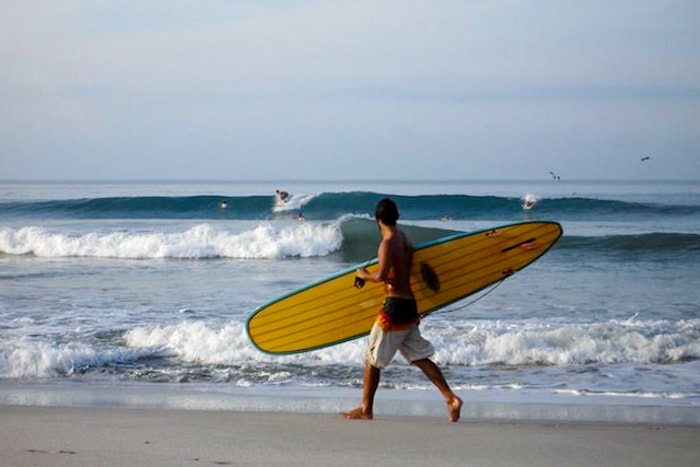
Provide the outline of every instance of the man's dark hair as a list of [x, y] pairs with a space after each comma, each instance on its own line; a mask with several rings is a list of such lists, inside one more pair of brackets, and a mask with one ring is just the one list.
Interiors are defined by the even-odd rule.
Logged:
[[378, 202], [375, 212], [375, 219], [380, 220], [384, 224], [388, 226], [395, 226], [396, 222], [399, 218], [399, 214], [397, 206], [392, 200], [388, 198], [384, 198]]

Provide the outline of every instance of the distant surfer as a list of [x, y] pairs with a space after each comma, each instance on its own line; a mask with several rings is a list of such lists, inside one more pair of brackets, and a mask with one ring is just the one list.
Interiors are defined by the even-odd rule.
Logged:
[[276, 191], [276, 195], [279, 201], [286, 203], [289, 200], [290, 196], [288, 192], [277, 189]]
[[404, 232], [397, 228], [396, 223], [399, 217], [398, 208], [392, 200], [385, 198], [378, 202], [375, 213], [375, 220], [382, 235], [382, 239], [378, 248], [378, 265], [377, 272], [371, 274], [365, 267], [357, 270], [356, 287], [361, 288], [365, 281], [384, 283], [385, 293], [385, 302], [374, 323], [369, 337], [365, 356], [363, 397], [359, 406], [352, 410], [343, 413], [344, 418], [372, 420], [374, 399], [379, 383], [382, 369], [390, 363], [397, 351], [401, 352], [405, 359], [419, 368], [438, 389], [446, 401], [448, 412], [448, 419], [452, 422], [459, 421], [463, 401], [450, 388], [439, 368], [430, 358], [434, 353], [433, 345], [421, 335], [418, 325], [419, 321], [416, 302], [410, 284], [410, 272], [413, 255], [413, 246]]
[[226, 200], [222, 200], [219, 205], [221, 209], [227, 209], [229, 206], [228, 202]]
[[534, 207], [538, 200], [539, 199], [535, 196], [531, 194], [527, 194], [523, 196], [522, 201], [522, 205], [521, 205], [524, 210], [530, 210]]
[[305, 221], [305, 217], [303, 213], [301, 212], [300, 211], [297, 215], [297, 221]]

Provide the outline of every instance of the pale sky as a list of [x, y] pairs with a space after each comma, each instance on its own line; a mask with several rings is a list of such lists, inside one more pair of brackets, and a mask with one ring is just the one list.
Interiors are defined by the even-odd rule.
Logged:
[[343, 180], [408, 179], [545, 179], [551, 170], [568, 179], [700, 179], [700, 0], [396, 0], [252, 0], [0, 0], [0, 180], [83, 179]]

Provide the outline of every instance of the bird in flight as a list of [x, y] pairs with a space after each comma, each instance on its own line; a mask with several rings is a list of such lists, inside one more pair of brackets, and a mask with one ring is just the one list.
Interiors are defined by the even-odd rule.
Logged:
[[651, 158], [650, 156], [649, 156], [645, 156], [641, 158], [641, 162], [647, 161], [652, 159]]
[[553, 171], [549, 171], [549, 173], [555, 181], [556, 180], [560, 180], [561, 178], [560, 176], [556, 175]]

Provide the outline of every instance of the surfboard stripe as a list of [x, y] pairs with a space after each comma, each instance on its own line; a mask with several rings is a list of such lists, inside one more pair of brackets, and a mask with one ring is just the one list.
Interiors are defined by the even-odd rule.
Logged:
[[[562, 236], [561, 226], [554, 222], [523, 222], [475, 232], [454, 235], [416, 246], [411, 276], [411, 284], [417, 301], [419, 314], [423, 316], [481, 290], [517, 272], [544, 254]], [[278, 298], [256, 309], [247, 321], [247, 331], [253, 343], [262, 351], [274, 354], [285, 354], [309, 351], [360, 337], [368, 333], [384, 301], [383, 284], [367, 283], [360, 291], [354, 287], [355, 270], [362, 264], [344, 270]], [[422, 279], [421, 268], [431, 270], [435, 283], [433, 288]], [[367, 267], [373, 272], [378, 266], [375, 258]]]

